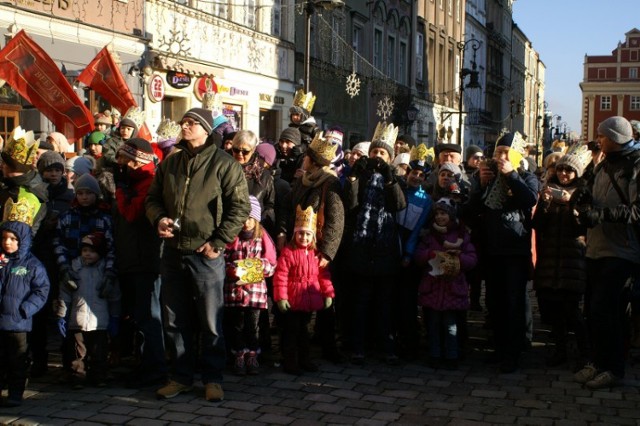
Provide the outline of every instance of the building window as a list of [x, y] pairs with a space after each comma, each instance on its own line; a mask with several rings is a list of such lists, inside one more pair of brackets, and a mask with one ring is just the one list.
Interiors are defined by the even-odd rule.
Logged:
[[602, 68], [600, 68], [597, 70], [598, 74], [598, 79], [606, 79], [606, 69]]
[[341, 18], [335, 14], [333, 14], [331, 23], [332, 27], [332, 34], [334, 35], [331, 42], [332, 46], [331, 58], [332, 64], [338, 66], [340, 65], [343, 52], [341, 41], [342, 33], [341, 29], [342, 25]]
[[424, 55], [424, 39], [423, 34], [417, 32], [416, 37], [416, 50], [415, 54], [416, 58], [416, 80], [423, 80]]
[[352, 47], [354, 52], [353, 69], [354, 73], [359, 71], [359, 58], [361, 54], [362, 32], [363, 34], [362, 28], [358, 26], [354, 25], [352, 28]]
[[440, 10], [443, 10], [443, 4], [444, 0], [439, 0], [439, 6]]
[[600, 101], [600, 110], [605, 111], [611, 110], [611, 96], [601, 96]]
[[636, 68], [630, 68], [629, 71], [629, 79], [637, 79], [638, 77], [638, 69]]
[[395, 74], [396, 52], [396, 42], [395, 37], [389, 36], [387, 41], [386, 62], [386, 74], [390, 79], [395, 80]]
[[282, 32], [281, 12], [282, 4], [282, 0], [275, 0], [272, 8], [271, 19], [272, 19], [271, 24], [271, 35], [278, 37], [280, 37]]
[[456, 18], [458, 23], [460, 23], [462, 14], [461, 2], [460, 0], [456, 0]]
[[630, 50], [630, 61], [637, 62], [639, 57], [639, 50], [635, 49], [637, 50]]
[[401, 84], [406, 84], [407, 82], [407, 44], [405, 41], [401, 41], [400, 46], [398, 66], [398, 82]]
[[213, 14], [218, 17], [222, 19], [228, 19], [228, 9], [227, 0], [214, 0], [213, 10]]
[[378, 70], [382, 71], [382, 63], [383, 57], [382, 53], [383, 35], [381, 30], [375, 28], [374, 33], [374, 40], [373, 59], [374, 65]]
[[453, 10], [453, 0], [447, 0], [448, 4], [448, 15], [451, 16], [452, 16]]
[[636, 111], [640, 110], [640, 96], [630, 96], [630, 110], [632, 110]]

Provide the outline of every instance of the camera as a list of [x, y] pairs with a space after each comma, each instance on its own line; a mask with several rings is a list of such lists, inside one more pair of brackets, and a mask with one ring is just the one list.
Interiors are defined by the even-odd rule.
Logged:
[[181, 229], [181, 225], [180, 220], [181, 219], [177, 218], [173, 220], [172, 229], [174, 231], [180, 231]]

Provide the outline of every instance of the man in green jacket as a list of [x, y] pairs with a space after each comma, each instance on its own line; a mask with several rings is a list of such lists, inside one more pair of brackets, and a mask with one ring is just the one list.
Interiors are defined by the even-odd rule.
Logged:
[[177, 150], [161, 162], [149, 190], [145, 203], [148, 219], [156, 226], [159, 236], [165, 240], [161, 269], [162, 277], [162, 296], [167, 340], [166, 345], [171, 355], [170, 381], [157, 391], [157, 397], [167, 399], [191, 391], [197, 362], [195, 345], [195, 329], [200, 332], [202, 377], [205, 388], [205, 398], [209, 401], [221, 401], [224, 395], [221, 385], [223, 369], [225, 365], [225, 345], [222, 333], [223, 289], [225, 266], [223, 254], [226, 243], [231, 242], [241, 229], [250, 212], [247, 183], [240, 164], [216, 146], [216, 133], [212, 132], [213, 118], [210, 110], [194, 108], [185, 113], [181, 121], [182, 139], [176, 146]]

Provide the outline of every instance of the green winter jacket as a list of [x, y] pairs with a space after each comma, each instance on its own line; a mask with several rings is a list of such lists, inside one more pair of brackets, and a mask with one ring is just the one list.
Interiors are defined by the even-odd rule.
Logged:
[[187, 142], [183, 140], [176, 146], [178, 150], [171, 154], [160, 163], [145, 200], [146, 215], [156, 228], [161, 218], [180, 219], [181, 230], [173, 232], [176, 237], [166, 240], [166, 244], [187, 253], [193, 252], [207, 241], [211, 242], [212, 246], [222, 248], [237, 236], [249, 215], [250, 209], [247, 183], [242, 169], [239, 163], [208, 139], [203, 149], [193, 152]]

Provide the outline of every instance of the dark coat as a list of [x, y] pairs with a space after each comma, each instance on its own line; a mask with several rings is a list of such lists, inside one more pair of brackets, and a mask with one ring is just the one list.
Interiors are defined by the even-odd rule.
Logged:
[[275, 214], [275, 202], [276, 194], [274, 186], [274, 180], [271, 171], [265, 168], [262, 160], [255, 153], [248, 163], [242, 166], [246, 177], [249, 194], [255, 197], [261, 205], [261, 224], [268, 232], [273, 233], [276, 221]]
[[0, 330], [16, 332], [29, 332], [32, 328], [32, 318], [46, 303], [50, 285], [44, 266], [35, 256], [30, 253], [31, 239], [31, 230], [27, 224], [20, 222], [4, 222], [0, 227], [0, 235], [3, 230], [8, 230], [14, 233], [19, 239], [19, 248], [17, 252], [7, 255], [3, 254], [9, 261], [0, 263]]

